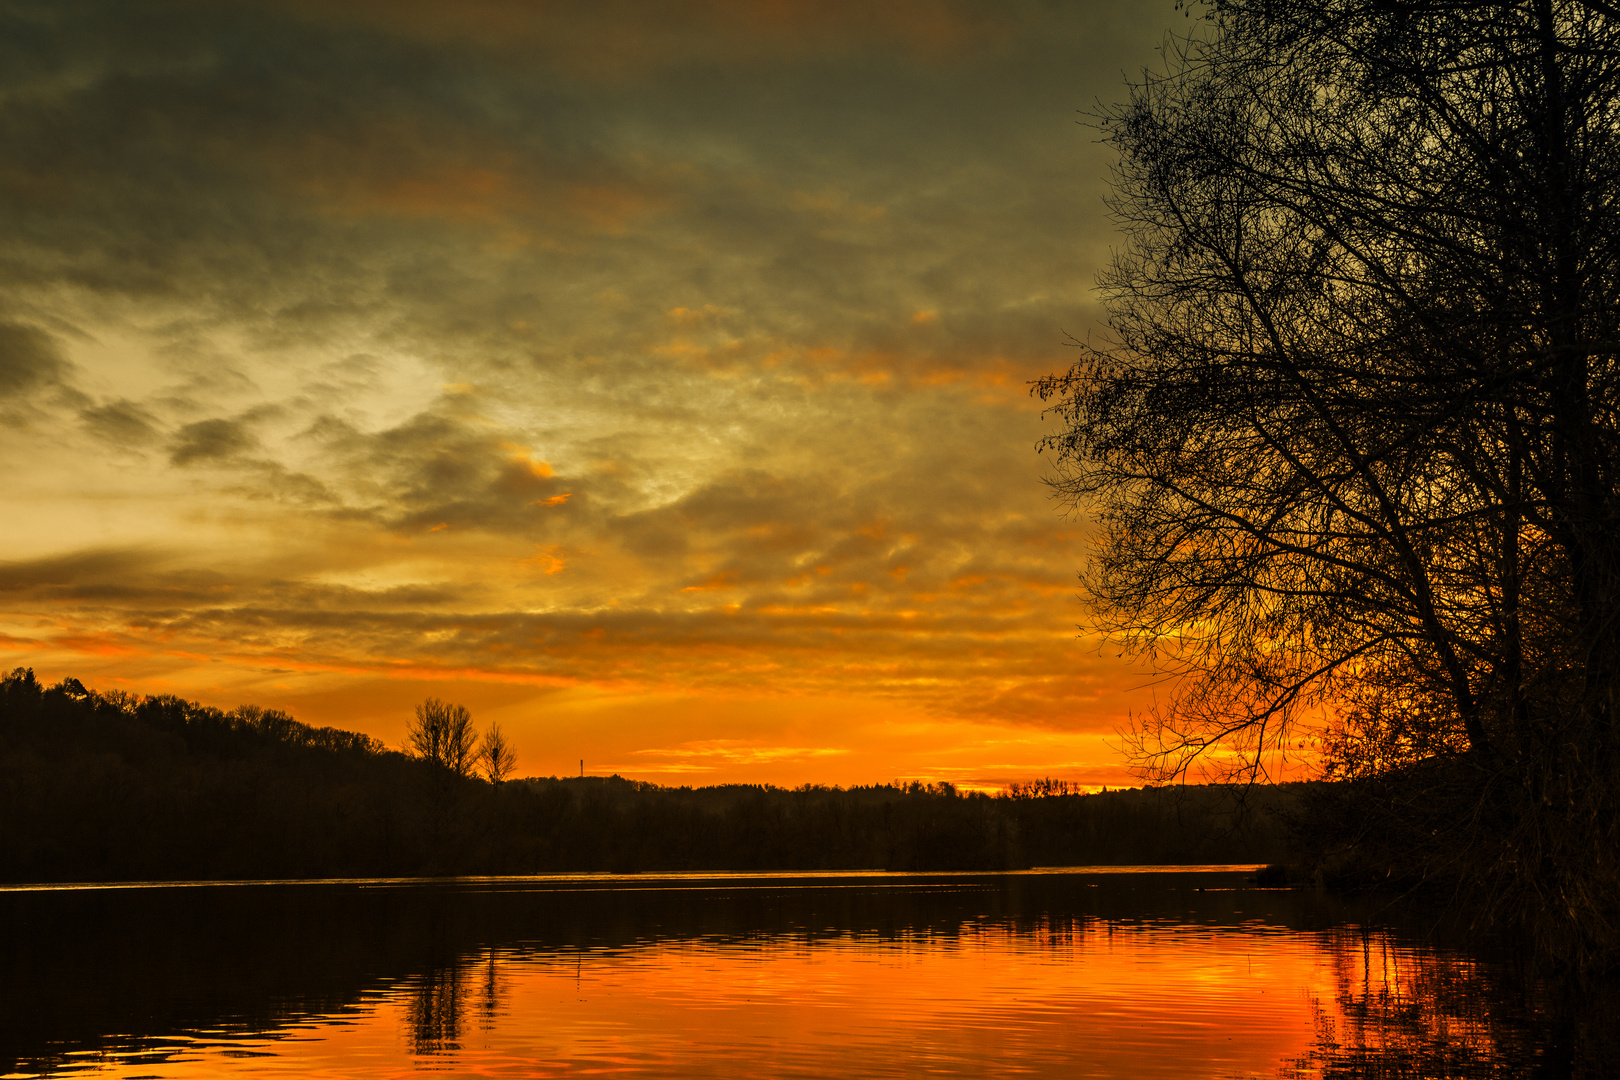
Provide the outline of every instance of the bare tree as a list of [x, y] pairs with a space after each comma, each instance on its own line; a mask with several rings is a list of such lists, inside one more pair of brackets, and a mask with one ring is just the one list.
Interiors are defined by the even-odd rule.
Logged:
[[[1120, 154], [1113, 207], [1129, 239], [1103, 282], [1115, 342], [1037, 386], [1063, 424], [1052, 439], [1058, 492], [1096, 515], [1099, 545], [1084, 579], [1098, 627], [1177, 678], [1173, 698], [1133, 730], [1134, 747], [1146, 775], [1259, 778], [1306, 735], [1323, 737], [1329, 769], [1343, 776], [1384, 776], [1441, 764], [1472, 793], [1457, 818], [1494, 832], [1488, 855], [1469, 845], [1471, 866], [1583, 934], [1582, 922], [1613, 936], [1617, 875], [1544, 874], [1548, 865], [1615, 864], [1614, 783], [1620, 776], [1620, 378], [1620, 13], [1595, 1], [1218, 0], [1162, 76], [1149, 77], [1101, 123]], [[1454, 857], [1462, 840], [1435, 829], [1437, 856]]]
[[480, 745], [478, 753], [478, 761], [487, 779], [493, 784], [498, 785], [510, 776], [515, 768], [515, 751], [502, 732], [498, 722], [492, 722]]
[[435, 765], [456, 776], [471, 776], [477, 764], [476, 744], [477, 739], [468, 710], [463, 706], [445, 703], [431, 696], [415, 708], [415, 720], [409, 724], [407, 734], [410, 745], [416, 756]]

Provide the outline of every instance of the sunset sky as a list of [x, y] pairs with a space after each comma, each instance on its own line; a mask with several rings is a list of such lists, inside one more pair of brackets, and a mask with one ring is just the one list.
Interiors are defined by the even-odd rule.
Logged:
[[1096, 785], [1129, 781], [1112, 732], [1153, 696], [1146, 674], [1077, 630], [1087, 526], [1050, 499], [1036, 443], [1049, 428], [1028, 383], [1073, 361], [1065, 340], [1102, 331], [1093, 281], [1116, 238], [1103, 203], [1111, 156], [1081, 114], [1116, 99], [1184, 16], [1171, 3], [716, 0], [675, 4], [517, 0], [294, 0], [200, 4], [19, 1], [0, 8], [0, 445], [6, 484], [0, 534], [0, 664], [109, 689], [176, 694], [226, 708], [248, 701], [400, 744], [413, 703], [433, 694], [501, 723], [517, 745], [519, 774], [615, 773], [662, 783], [951, 781], [982, 788], [1046, 774]]

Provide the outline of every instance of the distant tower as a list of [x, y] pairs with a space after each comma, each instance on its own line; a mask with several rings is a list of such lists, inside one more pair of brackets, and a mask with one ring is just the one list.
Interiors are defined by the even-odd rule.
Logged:
[[584, 760], [580, 758], [580, 777], [583, 778], [584, 776]]

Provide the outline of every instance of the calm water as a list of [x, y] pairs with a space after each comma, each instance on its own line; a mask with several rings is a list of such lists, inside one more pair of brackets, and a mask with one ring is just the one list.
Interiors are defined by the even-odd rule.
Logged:
[[93, 1072], [124, 1077], [277, 1076], [326, 1077], [631, 1075], [636, 1076], [1488, 1077], [1613, 1075], [1615, 1017], [1603, 993], [1554, 989], [1446, 944], [1443, 936], [1310, 891], [1259, 889], [1240, 871], [1044, 872], [973, 875], [642, 876], [0, 890], [0, 1075], [21, 1077]]

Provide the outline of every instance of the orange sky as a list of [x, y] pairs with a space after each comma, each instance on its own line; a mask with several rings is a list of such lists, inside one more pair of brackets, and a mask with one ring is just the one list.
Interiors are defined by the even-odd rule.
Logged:
[[664, 782], [868, 783], [912, 777], [991, 787], [1044, 774], [1097, 785], [1128, 780], [1111, 733], [1153, 700], [1147, 675], [1076, 631], [1075, 574], [1086, 558], [1085, 527], [1049, 500], [1035, 444], [1047, 429], [1027, 383], [1068, 363], [1065, 336], [1100, 332], [1092, 281], [1114, 238], [1102, 200], [1109, 160], [1077, 113], [1117, 97], [1181, 16], [1172, 5], [907, 3], [311, 3], [47, 6], [8, 12], [0, 104], [0, 203], [8, 239], [0, 265], [0, 441], [9, 476], [0, 533], [0, 662], [106, 689], [175, 693], [227, 708], [248, 701], [399, 743], [413, 703], [434, 694], [503, 724], [518, 746], [520, 775], [605, 771]]

